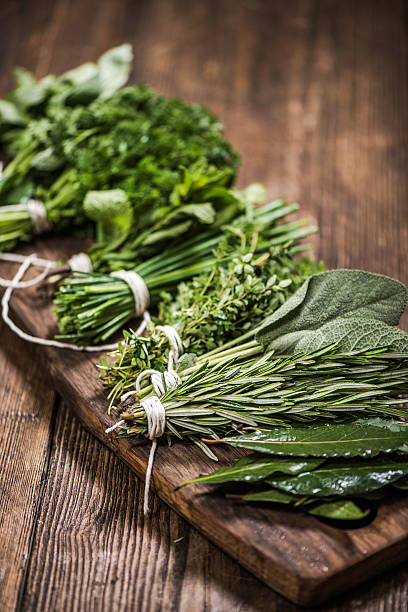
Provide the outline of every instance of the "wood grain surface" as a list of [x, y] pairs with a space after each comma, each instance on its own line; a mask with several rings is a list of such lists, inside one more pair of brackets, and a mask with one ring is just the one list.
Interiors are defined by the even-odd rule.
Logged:
[[[401, 1], [320, 2], [310, 1], [275, 2], [222, 0], [189, 2], [180, 0], [140, 2], [83, 1], [3, 2], [0, 6], [0, 93], [11, 87], [10, 70], [15, 64], [27, 66], [40, 76], [50, 71], [60, 72], [86, 59], [93, 59], [111, 45], [127, 40], [135, 44], [134, 82], [144, 80], [162, 92], [206, 103], [224, 120], [228, 136], [243, 155], [240, 185], [252, 180], [265, 181], [271, 196], [284, 192], [319, 222], [321, 233], [315, 254], [330, 266], [362, 267], [408, 281], [407, 260], [408, 243], [406, 157], [407, 100], [405, 3]], [[30, 388], [30, 367], [36, 380], [43, 372], [26, 356], [27, 348], [2, 332], [2, 348], [7, 376], [2, 378], [2, 389], [12, 389], [2, 403], [1, 600], [3, 608], [87, 609], [185, 609], [195, 603], [195, 609], [294, 609], [213, 547], [160, 502], [155, 503], [152, 523], [145, 525], [140, 515], [138, 481], [59, 407], [46, 387]], [[407, 572], [403, 568], [331, 606], [330, 610], [407, 610]], [[12, 414], [14, 392], [18, 418]]]

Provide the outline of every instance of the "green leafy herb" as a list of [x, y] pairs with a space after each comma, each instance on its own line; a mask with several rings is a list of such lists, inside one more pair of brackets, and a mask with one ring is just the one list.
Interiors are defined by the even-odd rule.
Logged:
[[311, 276], [297, 292], [263, 323], [256, 336], [258, 341], [280, 353], [312, 351], [335, 342], [345, 350], [351, 350], [368, 347], [372, 348], [384, 346], [388, 346], [394, 351], [408, 351], [408, 337], [406, 333], [392, 326], [397, 325], [406, 306], [408, 294], [406, 287], [401, 283], [388, 277], [357, 270], [335, 270]]
[[240, 459], [232, 466], [222, 467], [215, 472], [207, 475], [203, 475], [190, 481], [184, 482], [182, 486], [192, 483], [207, 483], [244, 482], [255, 482], [264, 480], [273, 473], [284, 473], [293, 475], [314, 469], [324, 462], [324, 459], [314, 458], [309, 459], [299, 458], [292, 458], [272, 459], [262, 454], [253, 453]]
[[295, 495], [320, 497], [329, 496], [356, 496], [376, 490], [399, 479], [408, 473], [408, 459], [398, 459], [394, 457], [381, 456], [366, 460], [361, 459], [329, 461], [309, 472], [305, 471], [294, 478], [288, 478], [284, 476], [267, 477], [266, 482], [273, 487]]
[[[372, 457], [381, 453], [389, 453], [399, 449], [408, 443], [408, 424], [380, 419], [359, 419], [344, 423], [320, 423], [316, 425], [284, 427], [272, 428], [268, 430], [259, 430], [249, 434], [223, 439], [227, 444], [260, 452], [275, 455], [314, 457]], [[358, 382], [354, 390], [360, 391]]]
[[[286, 358], [277, 358], [270, 354], [238, 364], [234, 355], [229, 354], [229, 360], [206, 358], [184, 373], [182, 384], [176, 388], [168, 389], [161, 399], [166, 413], [167, 434], [182, 437], [198, 433], [209, 438], [218, 439], [221, 435], [228, 443], [260, 450], [265, 448], [264, 440], [253, 439], [241, 429], [245, 427], [271, 429], [288, 423], [322, 421], [355, 416], [384, 415], [408, 416], [402, 395], [408, 394], [408, 371], [406, 367], [408, 354], [395, 354], [382, 350], [353, 353], [337, 353], [332, 346], [318, 352]], [[315, 433], [316, 439], [323, 437], [321, 455], [331, 452], [335, 456], [341, 453], [368, 452], [368, 443], [373, 454], [380, 449], [395, 449], [403, 446], [407, 435], [401, 426], [401, 432], [390, 432], [387, 428], [369, 425], [370, 439], [364, 448], [364, 428], [351, 430], [348, 447], [329, 428], [325, 441], [324, 434]], [[120, 415], [126, 424], [120, 429], [123, 434], [145, 434], [147, 421], [145, 411], [138, 401], [151, 391], [147, 388], [134, 398], [135, 403]], [[301, 444], [294, 445], [293, 453], [297, 455], [312, 453], [313, 440], [305, 453], [300, 450]], [[287, 446], [281, 441], [280, 451], [288, 455]], [[232, 438], [226, 434], [234, 430], [240, 435]]]
[[[144, 280], [149, 290], [152, 306], [162, 302], [160, 319], [164, 322], [179, 320], [179, 326], [188, 347], [190, 341], [196, 353], [214, 347], [248, 327], [246, 323], [251, 315], [260, 318], [265, 308], [271, 311], [279, 306], [301, 283], [313, 267], [309, 262], [293, 260], [294, 247], [273, 247], [273, 239], [265, 238], [276, 219], [286, 215], [288, 204], [281, 200], [268, 205], [263, 209], [253, 209], [250, 223], [246, 216], [240, 216], [229, 225], [217, 230], [217, 224], [213, 224], [212, 230], [145, 260], [133, 268]], [[134, 316], [135, 309], [133, 293], [125, 281], [106, 275], [76, 275], [65, 280], [58, 292], [55, 301], [61, 336], [81, 344], [92, 341], [104, 341]], [[129, 345], [126, 363], [136, 355], [145, 356], [151, 364], [157, 360], [162, 361], [162, 339], [153, 334], [149, 339], [134, 337], [134, 341]], [[172, 301], [176, 284], [195, 276], [191, 284], [179, 286], [179, 296], [173, 306]], [[100, 206], [100, 198], [98, 193], [94, 212], [95, 219], [99, 214], [99, 208], [108, 210], [110, 206]], [[264, 218], [267, 211], [273, 211], [273, 218]], [[304, 235], [315, 229], [306, 227]], [[286, 233], [284, 228], [277, 236], [281, 237]], [[178, 311], [181, 305], [183, 309], [182, 317]], [[270, 253], [266, 249], [266, 244], [270, 244]], [[223, 188], [227, 195], [232, 192]], [[219, 212], [224, 217], [224, 209]], [[171, 291], [164, 295], [163, 290]]]
[[[130, 232], [132, 240], [130, 247], [135, 251], [139, 238], [143, 235], [142, 244], [147, 244], [146, 227], [152, 241], [153, 229], [161, 231], [160, 240], [171, 237], [171, 229], [181, 217], [209, 224], [212, 212], [202, 200], [175, 203], [174, 189], [182, 182], [185, 172], [197, 173], [202, 177], [229, 186], [233, 180], [238, 163], [238, 156], [222, 137], [222, 127], [217, 118], [201, 106], [187, 104], [178, 99], [166, 99], [143, 86], [123, 88], [130, 70], [131, 50], [127, 44], [105, 53], [96, 64], [86, 64], [57, 78], [51, 75], [37, 82], [25, 70], [17, 73], [18, 86], [0, 106], [0, 136], [13, 159], [5, 169], [0, 182], [0, 194], [3, 204], [19, 203], [18, 196], [35, 197], [45, 204], [48, 219], [57, 231], [69, 227], [87, 224], [82, 204], [88, 192], [123, 190], [134, 211], [132, 228], [114, 222], [121, 234], [122, 244]], [[28, 240], [32, 234], [29, 215], [0, 210], [0, 249], [10, 248], [20, 239]], [[111, 236], [105, 226], [98, 255], [119, 245], [110, 245]], [[162, 228], [159, 220], [165, 218], [167, 226]], [[211, 202], [218, 197], [214, 192]]]

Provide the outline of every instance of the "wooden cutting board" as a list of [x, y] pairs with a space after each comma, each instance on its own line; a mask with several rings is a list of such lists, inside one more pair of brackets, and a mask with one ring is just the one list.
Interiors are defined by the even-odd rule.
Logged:
[[[294, 602], [303, 605], [318, 604], [397, 563], [408, 558], [408, 500], [402, 498], [388, 499], [381, 503], [376, 518], [368, 525], [360, 528], [343, 530], [328, 525], [303, 513], [277, 509], [269, 506], [248, 506], [227, 500], [217, 489], [201, 486], [191, 486], [175, 491], [179, 483], [233, 461], [240, 455], [240, 450], [216, 448], [220, 464], [215, 464], [193, 445], [176, 443], [170, 448], [165, 444], [160, 445], [156, 454], [151, 487], [171, 507], [237, 561], [267, 584]], [[105, 429], [116, 421], [106, 415], [107, 403], [97, 372], [98, 355], [28, 345], [34, 352], [39, 361], [39, 374], [47, 373], [53, 386], [87, 429], [126, 463], [140, 478], [144, 479], [150, 445], [105, 434]], [[51, 338], [56, 328], [49, 302], [35, 289], [15, 291], [11, 304], [11, 314], [29, 333]], [[69, 255], [82, 249], [80, 243], [59, 239], [38, 242], [35, 246], [24, 250], [54, 259]], [[17, 267], [0, 262], [0, 276], [10, 277]]]

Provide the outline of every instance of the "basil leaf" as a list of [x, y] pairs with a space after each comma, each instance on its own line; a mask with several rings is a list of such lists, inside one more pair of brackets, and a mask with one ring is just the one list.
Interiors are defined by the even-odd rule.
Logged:
[[401, 331], [397, 331], [390, 326], [397, 325], [406, 306], [408, 295], [406, 287], [400, 282], [385, 276], [357, 270], [335, 270], [311, 276], [293, 296], [289, 299], [259, 327], [256, 337], [259, 342], [280, 353], [310, 351], [332, 343], [337, 343], [345, 350], [353, 350], [357, 348], [389, 346], [397, 350], [406, 350], [408, 346], [408, 335]]
[[60, 167], [64, 164], [64, 159], [56, 154], [53, 148], [49, 147], [35, 155], [31, 162], [30, 167], [45, 172], [52, 172]]
[[129, 231], [132, 223], [133, 215], [132, 208], [126, 192], [121, 189], [110, 189], [112, 190], [94, 191], [89, 191], [86, 195], [83, 206], [86, 215], [91, 219], [97, 222], [96, 228], [98, 240], [100, 243], [118, 236]]
[[19, 108], [24, 110], [38, 105], [44, 102], [49, 96], [53, 88], [57, 82], [57, 78], [53, 75], [48, 75], [37, 82], [29, 71], [19, 68], [14, 71], [17, 86], [8, 96], [11, 102], [15, 103]]
[[358, 495], [376, 490], [400, 478], [408, 473], [408, 460], [400, 461], [390, 457], [383, 456], [368, 460], [330, 461], [310, 472], [303, 472], [295, 477], [277, 476], [267, 478], [266, 482], [272, 486], [291, 494], [306, 496]]
[[10, 125], [15, 126], [19, 126], [25, 124], [27, 120], [16, 105], [9, 101], [5, 100], [0, 100], [0, 126]]
[[328, 457], [372, 457], [380, 453], [388, 453], [400, 449], [408, 440], [408, 425], [392, 422], [392, 428], [362, 420], [343, 423], [326, 423], [317, 425], [286, 427], [279, 427], [266, 430], [258, 430], [251, 434], [234, 437], [228, 437], [223, 440], [231, 446], [245, 448], [264, 453], [276, 455]]
[[272, 474], [278, 472], [295, 475], [305, 471], [310, 471], [321, 465], [324, 459], [290, 459], [288, 458], [276, 459], [268, 457], [262, 454], [251, 454], [240, 459], [232, 466], [225, 466], [210, 474], [200, 476], [183, 484], [198, 483], [207, 483], [244, 482], [255, 482], [263, 480]]
[[114, 218], [121, 217], [128, 214], [131, 209], [127, 195], [125, 191], [121, 189], [110, 189], [112, 190], [94, 191], [89, 191], [86, 195], [84, 202], [84, 208], [87, 216], [94, 221], [110, 221]]
[[99, 73], [99, 77], [101, 92], [100, 98], [105, 99], [109, 98], [127, 82], [130, 72], [132, 58], [133, 56], [131, 44], [123, 44], [109, 50], [101, 56], [98, 62]]

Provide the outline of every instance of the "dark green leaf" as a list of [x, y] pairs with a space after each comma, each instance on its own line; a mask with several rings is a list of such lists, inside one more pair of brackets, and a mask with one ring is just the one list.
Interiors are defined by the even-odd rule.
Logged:
[[402, 478], [396, 482], [393, 483], [393, 486], [398, 489], [404, 490], [408, 490], [408, 478], [406, 477], [404, 477]]
[[321, 459], [290, 459], [286, 458], [278, 459], [273, 459], [261, 454], [251, 454], [240, 459], [232, 466], [222, 467], [217, 471], [207, 475], [203, 475], [197, 478], [182, 484], [199, 483], [223, 483], [231, 481], [256, 482], [264, 479], [274, 473], [280, 472], [294, 475], [306, 471], [311, 471], [320, 465], [325, 460]]
[[380, 420], [375, 424], [362, 420], [343, 423], [326, 423], [317, 425], [286, 427], [279, 427], [268, 430], [258, 430], [251, 434], [226, 438], [225, 442], [232, 446], [246, 448], [256, 451], [275, 455], [333, 457], [375, 456], [380, 453], [387, 453], [400, 449], [408, 440], [408, 425], [391, 422], [392, 428], [385, 426], [386, 420], [380, 425]]
[[255, 490], [247, 494], [242, 496], [242, 500], [250, 502], [261, 502], [284, 503], [290, 503], [299, 499], [295, 496], [276, 489], [267, 489], [269, 490], [259, 491]]
[[391, 457], [383, 456], [368, 460], [360, 460], [362, 459], [330, 461], [311, 472], [303, 472], [295, 477], [289, 478], [285, 476], [274, 476], [266, 480], [270, 485], [288, 493], [303, 496], [322, 496], [343, 495], [347, 496], [363, 494], [371, 492], [397, 480], [408, 473], [408, 461], [399, 461]]

